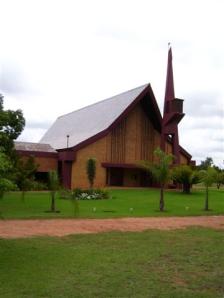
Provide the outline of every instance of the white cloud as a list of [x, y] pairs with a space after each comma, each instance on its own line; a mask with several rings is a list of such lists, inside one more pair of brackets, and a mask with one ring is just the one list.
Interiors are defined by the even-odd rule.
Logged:
[[[223, 135], [223, 119], [224, 99], [223, 82], [224, 62], [223, 21], [224, 2], [220, 0], [200, 0], [196, 1], [160, 0], [120, 0], [96, 1], [52, 0], [0, 0], [1, 19], [0, 24], [1, 47], [0, 52], [0, 90], [5, 96], [5, 106], [14, 109], [21, 108], [24, 112], [27, 122], [27, 127], [20, 139], [38, 141], [45, 129], [46, 125], [51, 123], [60, 115], [134, 87], [150, 82], [160, 107], [162, 109], [164, 96], [167, 52], [167, 43], [171, 40], [173, 47], [173, 61], [176, 96], [185, 99], [184, 106], [186, 115], [180, 126], [180, 142], [199, 161], [211, 155], [220, 165], [223, 159], [223, 140], [217, 136]], [[216, 135], [216, 140], [209, 141]]]

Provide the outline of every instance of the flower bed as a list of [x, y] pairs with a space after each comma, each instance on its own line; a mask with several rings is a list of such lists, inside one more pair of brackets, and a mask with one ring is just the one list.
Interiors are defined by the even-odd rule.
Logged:
[[86, 200], [94, 200], [109, 199], [109, 195], [108, 191], [100, 189], [81, 189], [77, 188], [71, 191], [65, 191], [62, 193], [61, 194], [61, 198], [66, 199]]

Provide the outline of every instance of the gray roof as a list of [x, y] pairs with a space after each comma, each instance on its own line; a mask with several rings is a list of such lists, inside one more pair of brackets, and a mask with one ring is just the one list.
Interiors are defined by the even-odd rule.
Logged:
[[16, 150], [29, 151], [49, 152], [57, 152], [48, 144], [40, 143], [22, 142], [15, 141], [14, 144]]
[[50, 128], [45, 134], [40, 141], [42, 143], [49, 143], [53, 148], [58, 149], [62, 149], [67, 147], [67, 135], [69, 135], [69, 147], [75, 146], [106, 129], [123, 113], [126, 109], [150, 84], [147, 84], [128, 91], [105, 100], [96, 103], [65, 115], [58, 117], [57, 119]]

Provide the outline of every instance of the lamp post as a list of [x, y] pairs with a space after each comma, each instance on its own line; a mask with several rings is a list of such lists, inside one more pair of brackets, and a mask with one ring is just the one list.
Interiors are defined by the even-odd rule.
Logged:
[[69, 135], [65, 136], [67, 137], [67, 149], [69, 146]]

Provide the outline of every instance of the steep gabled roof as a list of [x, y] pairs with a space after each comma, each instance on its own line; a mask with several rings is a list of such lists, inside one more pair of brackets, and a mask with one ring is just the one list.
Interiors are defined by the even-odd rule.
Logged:
[[42, 143], [49, 143], [54, 149], [62, 149], [67, 147], [67, 135], [69, 135], [69, 148], [73, 147], [77, 147], [88, 140], [92, 140], [96, 136], [106, 131], [117, 121], [148, 92], [150, 94], [150, 98], [154, 110], [153, 112], [158, 121], [161, 122], [161, 115], [149, 83], [110, 98], [96, 103], [73, 112], [59, 117], [45, 134], [40, 141]]

